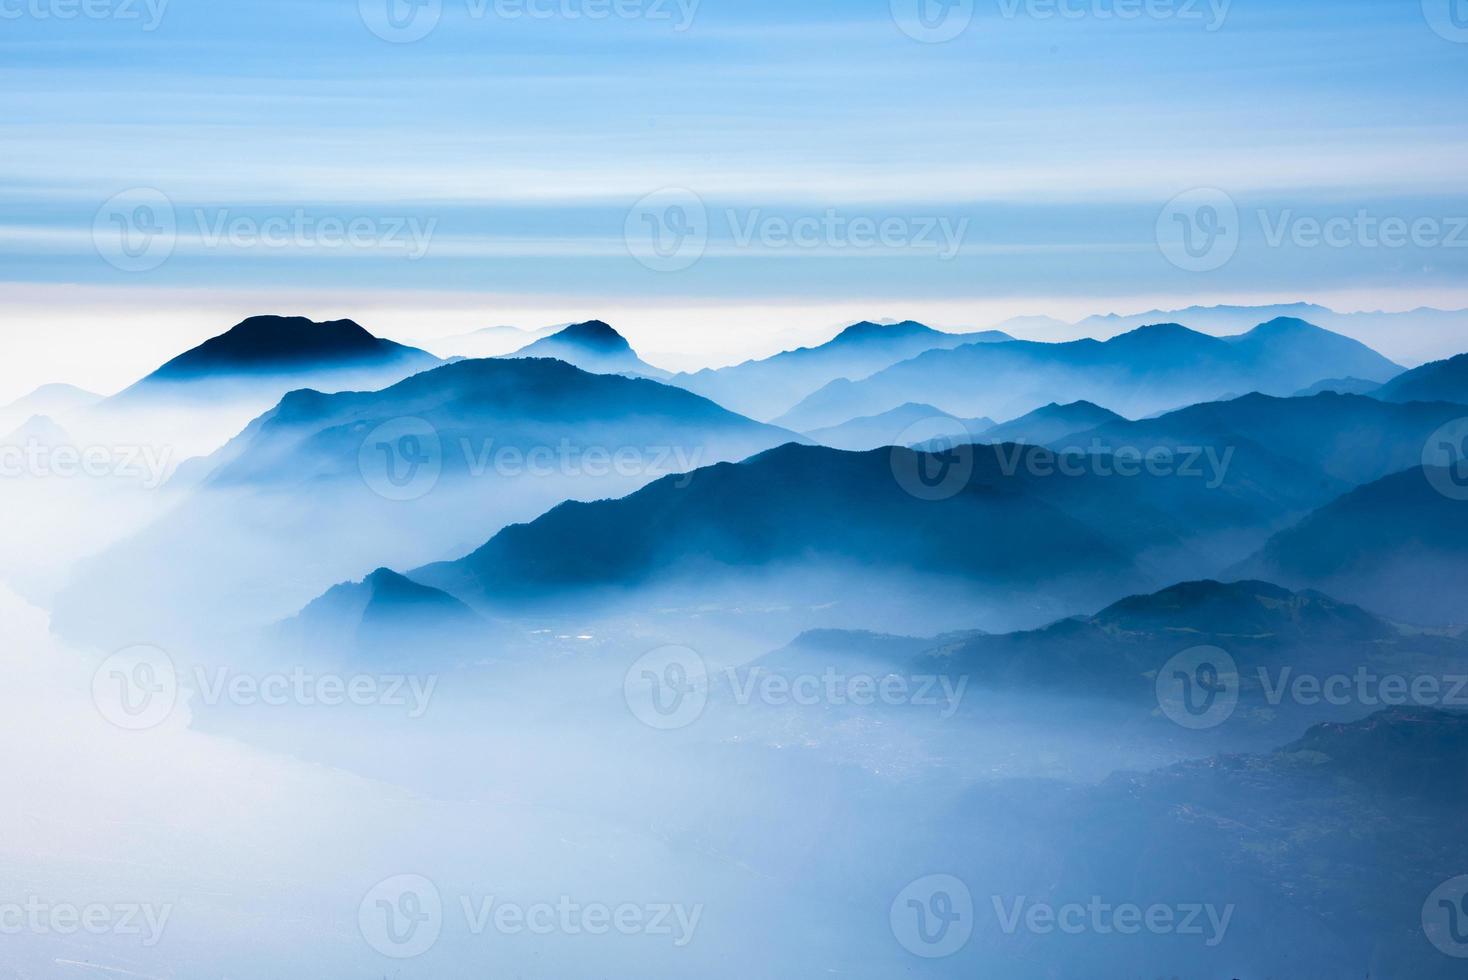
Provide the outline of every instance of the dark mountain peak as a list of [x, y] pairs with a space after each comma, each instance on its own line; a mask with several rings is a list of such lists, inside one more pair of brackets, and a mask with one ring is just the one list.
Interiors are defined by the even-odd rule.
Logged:
[[1392, 402], [1433, 401], [1468, 404], [1468, 354], [1461, 354], [1451, 358], [1426, 364], [1396, 376], [1373, 395]]
[[1148, 632], [1185, 627], [1190, 631], [1219, 635], [1252, 636], [1297, 632], [1307, 628], [1317, 632], [1323, 628], [1349, 631], [1360, 639], [1390, 635], [1391, 627], [1358, 607], [1336, 601], [1315, 591], [1294, 592], [1264, 581], [1247, 580], [1228, 583], [1204, 580], [1178, 584], [1153, 594], [1134, 596], [1117, 602], [1092, 618], [1101, 627], [1128, 632]]
[[1260, 335], [1304, 334], [1309, 333], [1326, 334], [1331, 332], [1297, 317], [1281, 316], [1260, 324], [1241, 336]]
[[897, 323], [883, 324], [871, 321], [863, 321], [845, 328], [830, 343], [842, 343], [861, 342], [876, 339], [886, 339], [934, 334], [940, 332], [915, 321], [908, 320]]
[[1121, 342], [1139, 342], [1158, 343], [1182, 340], [1191, 341], [1208, 336], [1178, 323], [1168, 322], [1141, 326], [1112, 338], [1112, 343]]
[[1390, 793], [1394, 797], [1403, 795], [1448, 801], [1461, 800], [1468, 794], [1468, 714], [1421, 707], [1390, 708], [1356, 722], [1319, 724], [1309, 729], [1302, 739], [1278, 751], [1277, 756], [1307, 759], [1326, 775], [1350, 779]]
[[624, 337], [606, 322], [599, 320], [592, 320], [570, 325], [552, 335], [549, 339], [578, 344], [603, 352], [630, 351], [631, 347]]
[[178, 380], [218, 373], [281, 371], [313, 366], [348, 365], [365, 361], [384, 360], [401, 355], [419, 355], [426, 361], [434, 360], [426, 353], [378, 338], [354, 321], [347, 319], [318, 322], [299, 316], [264, 315], [251, 317], [166, 363], [150, 376], [150, 380]]

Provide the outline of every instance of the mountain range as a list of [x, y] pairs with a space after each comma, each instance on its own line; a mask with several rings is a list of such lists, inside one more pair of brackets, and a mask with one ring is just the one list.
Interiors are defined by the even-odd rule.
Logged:
[[613, 374], [661, 379], [669, 378], [669, 374], [642, 361], [626, 340], [606, 322], [594, 320], [568, 326], [507, 356], [517, 358], [551, 358], [560, 360], [592, 373]]
[[[957, 335], [941, 332], [912, 320], [887, 325], [866, 321], [845, 328], [835, 338], [821, 345], [784, 352], [761, 360], [753, 360], [729, 367], [675, 375], [670, 381], [751, 417], [767, 421], [786, 412], [811, 393], [838, 379], [860, 379], [925, 351], [951, 348], [974, 343], [994, 343], [1014, 340], [999, 330]], [[863, 414], [854, 412], [840, 419], [827, 419], [822, 425], [835, 425]]]
[[1174, 323], [1147, 326], [1104, 342], [1086, 340], [1054, 344], [1013, 341], [930, 350], [857, 381], [845, 378], [828, 383], [778, 419], [775, 423], [804, 432], [842, 423], [848, 419], [878, 414], [906, 402], [920, 401], [961, 417], [1016, 417], [1052, 402], [1055, 391], [1098, 404], [1131, 418], [1143, 417], [1187, 405], [1256, 391], [1288, 396], [1325, 378], [1353, 376], [1383, 382], [1401, 373], [1401, 368], [1361, 344], [1298, 320], [1281, 319], [1262, 324], [1243, 335], [1222, 338], [1205, 335]]

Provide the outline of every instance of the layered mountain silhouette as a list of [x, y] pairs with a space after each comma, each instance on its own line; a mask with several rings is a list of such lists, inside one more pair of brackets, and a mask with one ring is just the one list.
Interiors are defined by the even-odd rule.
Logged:
[[1395, 402], [1417, 401], [1422, 402], [1449, 402], [1468, 406], [1468, 353], [1449, 359], [1431, 363], [1400, 375], [1373, 393], [1374, 397]]
[[592, 373], [614, 374], [661, 379], [669, 378], [669, 374], [642, 361], [627, 341], [611, 326], [599, 319], [568, 326], [507, 356], [518, 358], [551, 358], [558, 359]]
[[0, 407], [0, 428], [11, 428], [35, 416], [64, 419], [82, 413], [102, 400], [101, 396], [72, 385], [64, 384], [47, 384], [8, 404]]
[[[936, 454], [897, 449], [858, 453], [790, 444], [735, 464], [720, 464], [653, 484], [623, 499], [564, 504], [532, 522], [507, 528], [465, 558], [408, 571], [408, 578], [448, 593], [485, 612], [499, 615], [547, 606], [618, 601], [645, 588], [692, 591], [705, 596], [734, 596], [755, 605], [776, 598], [796, 609], [821, 607], [830, 622], [907, 622], [888, 607], [903, 595], [913, 614], [922, 603], [949, 602], [948, 620], [958, 622], [967, 609], [1006, 603], [1000, 621], [1045, 620], [1072, 608], [1178, 578], [1183, 568], [1221, 568], [1241, 557], [1239, 542], [1260, 542], [1315, 498], [1310, 494], [1261, 486], [1241, 472], [1223, 487], [1204, 479], [1146, 473], [1117, 477], [1106, 459], [1089, 459], [1076, 472], [1060, 472], [1056, 454], [1039, 446], [976, 445]], [[918, 475], [928, 471], [955, 480], [938, 499], [926, 498]], [[966, 602], [951, 602], [944, 588], [967, 593]]]
[[806, 434], [814, 441], [833, 448], [855, 451], [864, 451], [890, 446], [920, 446], [939, 439], [951, 442], [955, 437], [968, 436], [968, 441], [976, 441], [996, 425], [991, 419], [959, 419], [929, 405], [910, 403], [876, 416], [854, 419], [840, 425], [812, 431]]
[[328, 393], [294, 390], [211, 457], [191, 468], [192, 488], [183, 502], [141, 534], [106, 551], [88, 565], [57, 607], [59, 628], [80, 631], [121, 628], [181, 604], [185, 595], [200, 617], [263, 623], [289, 615], [327, 587], [388, 563], [401, 568], [468, 552], [508, 522], [529, 520], [563, 500], [620, 496], [668, 474], [749, 455], [799, 437], [746, 419], [686, 391], [644, 379], [592, 374], [551, 358], [459, 361], [411, 377], [381, 391]]
[[317, 655], [328, 653], [381, 665], [406, 666], [423, 663], [425, 640], [430, 637], [435, 656], [472, 652], [489, 653], [487, 641], [493, 634], [490, 624], [459, 601], [442, 592], [417, 583], [387, 569], [378, 569], [359, 582], [334, 587], [276, 630], [277, 639]]
[[984, 441], [996, 443], [1001, 442], [1027, 443], [1037, 445], [1047, 445], [1074, 434], [1095, 429], [1111, 422], [1125, 422], [1122, 416], [1089, 402], [1081, 401], [1065, 405], [1051, 403], [1022, 417], [996, 426], [983, 434]]
[[1319, 588], [1398, 620], [1428, 625], [1465, 623], [1462, 587], [1468, 580], [1468, 475], [1461, 466], [1450, 469], [1417, 467], [1382, 478], [1340, 497], [1274, 537], [1240, 570], [1295, 586]]
[[303, 388], [316, 379], [360, 379], [384, 384], [442, 363], [427, 352], [378, 338], [350, 319], [316, 323], [304, 317], [254, 316], [174, 358], [111, 400], [118, 403], [156, 395], [210, 397], [227, 383], [252, 382], [277, 385], [284, 382]]
[[1158, 447], [1214, 447], [1219, 456], [1230, 452], [1230, 465], [1248, 471], [1251, 479], [1264, 480], [1277, 489], [1294, 486], [1321, 504], [1349, 489], [1420, 464], [1428, 438], [1443, 425], [1459, 417], [1460, 407], [1441, 404], [1388, 404], [1369, 397], [1328, 393], [1306, 398], [1278, 398], [1256, 394], [1230, 400], [1196, 405], [1151, 419], [1112, 422], [1050, 443], [1057, 450], [1083, 452], [1128, 450], [1142, 456]]
[[962, 346], [949, 350], [931, 350], [858, 381], [840, 379], [815, 392], [778, 420], [779, 424], [806, 432], [851, 418], [876, 414], [909, 401], [921, 401], [962, 417], [1016, 417], [1052, 402], [1055, 391], [1105, 406], [1128, 417], [1143, 417], [1197, 402], [1252, 391], [1288, 396], [1326, 377], [1352, 376], [1385, 381], [1402, 370], [1362, 344], [1298, 320], [1282, 319], [1260, 325], [1246, 334], [1221, 338], [1204, 335], [1177, 324], [1147, 326], [1104, 342], [1085, 340], [1061, 344], [1014, 342]]
[[[676, 375], [671, 381], [753, 418], [769, 420], [786, 412], [805, 397], [836, 379], [860, 379], [928, 350], [952, 348], [967, 344], [1004, 342], [1014, 339], [999, 331], [957, 334], [944, 333], [911, 320], [888, 325], [865, 321], [848, 327], [826, 344], [791, 351], [729, 367]], [[879, 414], [857, 410], [838, 418], [826, 418], [812, 428], [833, 426], [858, 417]], [[901, 403], [882, 406], [883, 412]]]

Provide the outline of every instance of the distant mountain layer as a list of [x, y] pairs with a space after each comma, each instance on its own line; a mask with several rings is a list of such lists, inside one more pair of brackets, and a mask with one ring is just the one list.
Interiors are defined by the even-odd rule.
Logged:
[[1384, 478], [1342, 496], [1271, 539], [1240, 571], [1287, 584], [1321, 589], [1385, 615], [1408, 622], [1430, 625], [1468, 623], [1463, 594], [1468, 578], [1468, 474], [1461, 465], [1451, 469], [1417, 467]]
[[[751, 417], [768, 420], [787, 411], [803, 398], [835, 379], [858, 380], [925, 351], [950, 348], [968, 344], [1012, 341], [1010, 336], [997, 331], [961, 334], [944, 333], [913, 321], [882, 325], [868, 321], [850, 326], [826, 344], [791, 351], [734, 366], [676, 375], [672, 381]], [[818, 427], [829, 427], [859, 416], [878, 413], [854, 411], [843, 417], [823, 420]], [[883, 406], [883, 411], [896, 406]]]
[[317, 323], [303, 317], [256, 316], [176, 357], [104, 404], [109, 407], [133, 406], [153, 398], [186, 397], [196, 399], [243, 397], [271, 402], [292, 388], [380, 387], [443, 362], [427, 352], [378, 338], [350, 319]]
[[1062, 344], [1019, 342], [965, 345], [949, 350], [931, 350], [858, 381], [838, 380], [813, 393], [777, 422], [805, 432], [856, 417], [877, 414], [909, 401], [920, 401], [961, 417], [1016, 417], [1052, 402], [1055, 392], [1101, 405], [1128, 417], [1143, 417], [1185, 405], [1251, 391], [1287, 396], [1327, 377], [1353, 376], [1384, 381], [1401, 372], [1399, 367], [1359, 343], [1298, 320], [1279, 320], [1263, 324], [1244, 335], [1222, 338], [1208, 336], [1173, 323], [1145, 327], [1104, 342], [1085, 340]]
[[814, 441], [833, 448], [854, 451], [863, 451], [892, 446], [919, 446], [939, 439], [973, 441], [993, 429], [995, 423], [989, 419], [958, 419], [929, 405], [910, 403], [876, 416], [853, 419], [840, 425], [812, 431], [806, 434]]
[[1113, 314], [1088, 317], [1069, 327], [1078, 335], [1109, 336], [1153, 323], [1178, 322], [1209, 332], [1229, 333], [1247, 330], [1253, 325], [1282, 317], [1303, 320], [1386, 351], [1395, 360], [1413, 364], [1438, 358], [1457, 350], [1459, 340], [1468, 333], [1468, 310], [1443, 310], [1424, 308], [1394, 313], [1377, 311], [1342, 313], [1310, 302], [1277, 305], [1193, 307], [1173, 310], [1156, 310], [1125, 316]]
[[539, 340], [507, 356], [518, 358], [555, 358], [593, 373], [614, 374], [665, 379], [669, 374], [646, 363], [640, 359], [627, 341], [614, 329], [604, 321], [594, 320], [571, 325], [552, 335]]
[[1010, 442], [1046, 445], [1074, 434], [1097, 428], [1111, 422], [1125, 422], [1122, 416], [1089, 402], [1081, 401], [1065, 405], [1052, 403], [1022, 417], [996, 426], [983, 434], [984, 441], [993, 443]]
[[1374, 397], [1393, 402], [1449, 402], [1468, 406], [1468, 353], [1450, 359], [1431, 363], [1400, 375], [1373, 393]]
[[92, 636], [159, 620], [163, 605], [201, 619], [258, 625], [290, 614], [328, 587], [385, 565], [402, 568], [468, 552], [509, 522], [530, 520], [563, 500], [622, 496], [666, 475], [725, 460], [738, 459], [801, 437], [736, 415], [703, 398], [650, 380], [589, 373], [554, 359], [494, 359], [456, 362], [410, 377], [381, 391], [293, 391], [190, 473], [193, 488], [180, 504], [143, 532], [105, 551], [88, 565], [57, 605], [58, 628]]

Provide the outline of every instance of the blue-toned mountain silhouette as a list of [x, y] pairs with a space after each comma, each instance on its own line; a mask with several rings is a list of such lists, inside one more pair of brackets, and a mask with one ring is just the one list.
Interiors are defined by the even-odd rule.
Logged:
[[[965, 610], [1004, 601], [1003, 622], [1046, 620], [1072, 609], [1178, 579], [1186, 569], [1224, 568], [1314, 502], [1314, 489], [1272, 488], [1251, 480], [1242, 468], [1222, 487], [1203, 480], [1145, 473], [1123, 478], [1108, 472], [1105, 461], [1067, 476], [1057, 471], [1055, 454], [1041, 447], [979, 445], [931, 455], [903, 449], [855, 453], [791, 444], [736, 464], [722, 464], [657, 482], [623, 499], [561, 505], [531, 523], [507, 528], [462, 560], [428, 566], [406, 574], [490, 613], [507, 614], [548, 605], [616, 603], [644, 588], [687, 590], [710, 597], [735, 595], [755, 605], [776, 599], [794, 609], [826, 607], [821, 621], [880, 628], [916, 620], [923, 604], [951, 604], [945, 620], [972, 627]], [[899, 478], [922, 472], [942, 473], [946, 466], [959, 476], [941, 499], [923, 499]], [[892, 603], [905, 604], [912, 616], [891, 614]], [[966, 601], [952, 602], [944, 589], [968, 595]]]
[[1008, 442], [1046, 445], [1074, 434], [1098, 428], [1110, 422], [1125, 422], [1121, 415], [1089, 402], [1080, 401], [1064, 405], [1051, 403], [1021, 417], [998, 425], [983, 434], [984, 441], [994, 443]]
[[1366, 396], [1324, 394], [1306, 398], [1278, 398], [1256, 394], [1221, 402], [1196, 405], [1152, 419], [1119, 421], [1054, 441], [1050, 446], [1058, 450], [1117, 452], [1125, 448], [1141, 455], [1158, 447], [1214, 447], [1220, 455], [1231, 451], [1231, 463], [1249, 472], [1250, 478], [1278, 488], [1296, 487], [1321, 504], [1351, 488], [1420, 464], [1427, 439], [1442, 426], [1458, 417], [1461, 407], [1441, 404], [1389, 404]]
[[854, 451], [863, 451], [891, 446], [912, 446], [925, 444], [935, 439], [953, 438], [967, 433], [975, 441], [995, 427], [991, 419], [958, 419], [929, 405], [910, 403], [876, 416], [854, 419], [839, 425], [805, 433], [814, 441], [833, 448]]
[[859, 381], [838, 380], [817, 391], [776, 422], [805, 432], [864, 415], [876, 414], [909, 401], [921, 401], [962, 417], [1016, 417], [1052, 402], [1056, 393], [1102, 405], [1133, 419], [1190, 404], [1253, 391], [1288, 396], [1324, 378], [1350, 376], [1386, 381], [1402, 369], [1360, 343], [1297, 320], [1281, 319], [1260, 325], [1244, 335], [1224, 338], [1208, 336], [1174, 323], [1144, 327], [1104, 342], [1088, 340], [1053, 345], [1018, 341], [928, 351]]
[[1468, 621], [1462, 594], [1468, 581], [1468, 475], [1461, 466], [1451, 470], [1418, 466], [1363, 486], [1322, 507], [1292, 527], [1275, 535], [1240, 571], [1298, 587], [1317, 588], [1398, 620], [1427, 625], [1461, 625]]
[[1381, 383], [1358, 378], [1325, 379], [1296, 393], [1296, 397], [1309, 397], [1324, 393], [1368, 395], [1376, 392], [1382, 387]]
[[[771, 419], [789, 410], [805, 397], [836, 379], [860, 379], [928, 350], [952, 348], [967, 344], [1002, 342], [1014, 339], [998, 331], [958, 334], [945, 333], [910, 320], [888, 325], [865, 321], [846, 328], [832, 340], [818, 346], [787, 351], [762, 360], [753, 360], [729, 367], [676, 375], [673, 382], [756, 419]], [[815, 427], [829, 427], [857, 417], [879, 414], [875, 412], [852, 411], [841, 418], [828, 418]], [[883, 406], [883, 412], [901, 403]], [[910, 401], [919, 402], [926, 400], [917, 396]]]
[[568, 326], [552, 335], [539, 340], [507, 356], [518, 358], [555, 358], [592, 373], [614, 374], [661, 379], [669, 378], [669, 373], [642, 361], [627, 341], [607, 323], [598, 319]]
[[440, 364], [440, 360], [427, 352], [378, 338], [350, 319], [316, 323], [304, 317], [254, 316], [174, 358], [114, 398], [111, 403], [133, 403], [149, 397], [185, 397], [207, 399], [236, 387], [249, 385], [307, 387], [320, 380], [336, 385], [358, 382], [373, 388]]
[[186, 602], [196, 616], [260, 624], [287, 616], [328, 587], [387, 564], [400, 568], [467, 553], [509, 522], [529, 520], [563, 500], [621, 496], [661, 477], [723, 460], [739, 459], [800, 437], [744, 418], [684, 390], [648, 380], [588, 373], [556, 359], [492, 359], [456, 362], [415, 375], [381, 391], [334, 393], [294, 390], [207, 460], [190, 467], [191, 490], [179, 506], [138, 535], [100, 554], [58, 604], [57, 627], [82, 632], [125, 630]]
[[1445, 360], [1431, 363], [1402, 374], [1373, 393], [1375, 397], [1390, 401], [1449, 402], [1468, 406], [1468, 353]]

